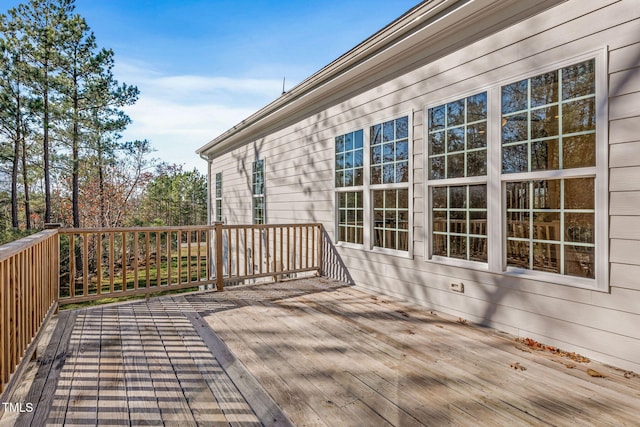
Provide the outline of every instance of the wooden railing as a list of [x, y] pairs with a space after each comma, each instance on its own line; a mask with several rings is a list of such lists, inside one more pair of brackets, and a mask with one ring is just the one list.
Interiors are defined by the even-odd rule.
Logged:
[[47, 230], [37, 234], [0, 247], [0, 393], [2, 392], [24, 357], [29, 354], [28, 347], [37, 335], [43, 322], [57, 309], [59, 253], [58, 235], [56, 230]]
[[65, 304], [105, 298], [146, 294], [169, 289], [178, 289], [210, 284], [215, 282], [211, 277], [211, 255], [210, 236], [214, 227], [200, 226], [196, 227], [149, 227], [127, 228], [60, 229], [61, 258], [60, 267], [60, 303]]
[[307, 272], [319, 273], [336, 259], [322, 254], [328, 243], [321, 224], [249, 225], [230, 225], [216, 224], [211, 226], [77, 229], [59, 229], [47, 230], [27, 238], [0, 247], [0, 394], [4, 390], [20, 364], [35, 348], [34, 343], [45, 319], [58, 309], [58, 304], [76, 303], [98, 299], [141, 295], [215, 284], [220, 291], [224, 285], [263, 278], [279, 280]]
[[225, 284], [271, 276], [275, 280], [308, 271], [321, 271], [321, 224], [253, 225], [229, 225], [217, 224], [212, 226], [177, 227], [89, 229], [60, 229], [61, 255], [60, 303], [80, 302], [97, 299], [145, 294], [214, 284], [221, 291]]
[[290, 224], [286, 225], [224, 225], [219, 230], [220, 234], [216, 241], [220, 246], [216, 253], [221, 254], [222, 259], [216, 261], [217, 266], [216, 277], [224, 277], [224, 282], [234, 282], [263, 277], [271, 277], [276, 280], [298, 273], [321, 270], [322, 228], [321, 224]]

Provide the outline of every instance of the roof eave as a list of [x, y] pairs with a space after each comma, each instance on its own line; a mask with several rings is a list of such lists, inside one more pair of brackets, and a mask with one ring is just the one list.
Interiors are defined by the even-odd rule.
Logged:
[[514, 0], [433, 0], [421, 3], [379, 31], [278, 98], [217, 137], [196, 151], [199, 155], [210, 157], [213, 153], [227, 150], [238, 144], [249, 142], [256, 135], [249, 132], [249, 128], [253, 128], [262, 123], [266, 127], [268, 123], [285, 117], [287, 111], [295, 109], [297, 111], [339, 86], [339, 80], [351, 81], [359, 75], [364, 75], [368, 67], [383, 63], [397, 53], [434, 38], [457, 22], [492, 9], [515, 5], [520, 8], [516, 19], [521, 19], [567, 0], [544, 0], [532, 3]]

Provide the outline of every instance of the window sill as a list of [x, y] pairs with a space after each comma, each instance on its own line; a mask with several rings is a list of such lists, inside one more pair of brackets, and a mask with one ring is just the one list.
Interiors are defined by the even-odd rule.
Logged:
[[484, 271], [489, 271], [487, 263], [482, 262], [451, 258], [437, 256], [433, 256], [425, 260], [426, 261], [431, 263], [450, 266], [470, 269]]
[[563, 275], [538, 271], [521, 269], [513, 267], [507, 267], [505, 271], [502, 274], [513, 277], [550, 283], [551, 284], [569, 286], [577, 288], [606, 293], [609, 293], [609, 286], [603, 287], [598, 287], [596, 279], [590, 279], [573, 276]]
[[501, 275], [514, 278], [544, 282], [555, 285], [569, 286], [571, 287], [606, 293], [610, 292], [609, 287], [598, 287], [596, 279], [591, 279], [530, 270], [521, 269], [513, 267], [508, 267], [503, 271], [491, 271], [486, 263], [456, 259], [435, 256], [429, 259], [425, 259], [425, 262], [433, 264], [468, 269]]
[[358, 250], [365, 252], [385, 255], [392, 256], [400, 258], [409, 259], [413, 259], [413, 255], [409, 252], [376, 247], [371, 248], [367, 248], [363, 245], [350, 243], [346, 242], [338, 242], [334, 245], [339, 248]]

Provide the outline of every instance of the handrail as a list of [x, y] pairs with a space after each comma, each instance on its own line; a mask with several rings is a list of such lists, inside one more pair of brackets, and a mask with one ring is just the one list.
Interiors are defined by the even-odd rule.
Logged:
[[215, 284], [220, 291], [226, 284], [272, 276], [274, 280], [304, 272], [321, 270], [321, 224], [283, 224], [229, 225], [217, 223], [209, 226], [140, 227], [60, 229], [62, 250], [61, 259], [60, 303], [80, 302], [110, 297], [142, 295], [163, 291]]
[[4, 392], [22, 360], [34, 348], [33, 344], [44, 322], [57, 308], [58, 287], [59, 245], [57, 230], [46, 230], [0, 247], [0, 392]]
[[61, 304], [74, 303], [110, 297], [143, 295], [173, 289], [179, 289], [207, 285], [215, 283], [211, 273], [211, 249], [209, 243], [215, 226], [182, 226], [178, 227], [138, 227], [61, 229], [61, 272], [59, 300]]
[[112, 297], [147, 295], [157, 292], [214, 284], [222, 291], [225, 285], [269, 277], [277, 281], [305, 273], [340, 272], [343, 268], [336, 253], [329, 253], [330, 242], [321, 223], [262, 224], [256, 225], [229, 225], [218, 223], [213, 225], [201, 226], [91, 228], [63, 228], [46, 230], [0, 247], [0, 392], [10, 392], [11, 386], [7, 387], [20, 369], [21, 361], [33, 351], [44, 322], [57, 310], [58, 305]]

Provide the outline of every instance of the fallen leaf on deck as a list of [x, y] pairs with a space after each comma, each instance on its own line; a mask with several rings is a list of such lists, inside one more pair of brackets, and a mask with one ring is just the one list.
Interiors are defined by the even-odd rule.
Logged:
[[605, 376], [597, 371], [592, 369], [588, 369], [587, 372], [591, 377], [595, 377], [604, 378]]
[[510, 367], [516, 370], [525, 371], [527, 368], [523, 366], [518, 362], [510, 364]]
[[467, 323], [467, 320], [460, 317], [459, 317], [457, 321], [457, 323], [464, 325], [468, 324]]
[[576, 362], [583, 363], [589, 363], [591, 360], [583, 356], [574, 352], [570, 352], [564, 351], [556, 347], [540, 343], [530, 338], [516, 338], [516, 342], [524, 344], [531, 349], [538, 351], [544, 351], [563, 357], [568, 358]]
[[624, 373], [624, 377], [628, 379], [638, 377], [638, 374], [637, 374], [632, 371], [625, 371]]

